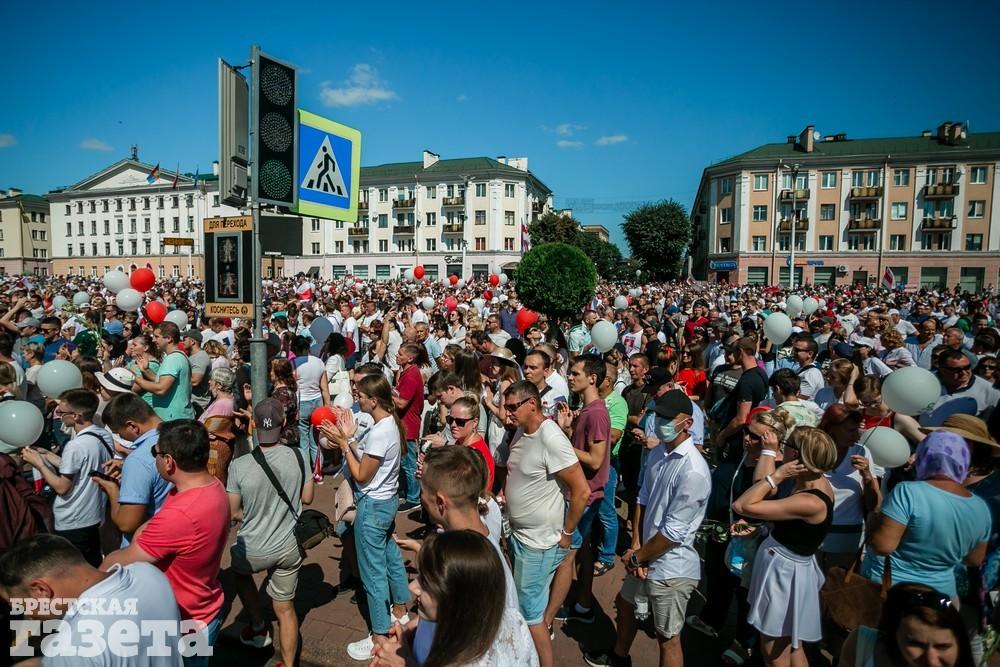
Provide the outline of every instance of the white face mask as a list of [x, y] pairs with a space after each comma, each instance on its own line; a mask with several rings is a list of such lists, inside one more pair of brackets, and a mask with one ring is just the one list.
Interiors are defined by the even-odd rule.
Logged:
[[672, 442], [677, 438], [681, 430], [673, 421], [660, 418], [657, 418], [656, 429], [656, 433], [659, 439], [663, 442]]

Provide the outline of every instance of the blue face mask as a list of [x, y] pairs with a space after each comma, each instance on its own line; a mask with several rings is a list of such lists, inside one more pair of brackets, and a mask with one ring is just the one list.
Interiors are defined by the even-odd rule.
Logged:
[[657, 436], [661, 442], [672, 442], [678, 437], [680, 430], [677, 425], [673, 421], [660, 418], [657, 418], [656, 428], [655, 426]]

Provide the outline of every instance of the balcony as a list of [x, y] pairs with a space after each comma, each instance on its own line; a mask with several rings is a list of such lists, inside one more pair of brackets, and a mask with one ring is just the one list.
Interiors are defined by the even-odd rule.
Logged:
[[882, 187], [852, 187], [849, 196], [852, 200], [875, 200], [881, 198], [882, 194]]
[[356, 226], [348, 228], [348, 237], [364, 237], [366, 238], [369, 234], [370, 230], [368, 226]]
[[785, 189], [780, 192], [779, 196], [779, 200], [783, 202], [795, 200], [808, 200], [810, 196], [810, 189]]
[[[779, 222], [779, 232], [790, 232], [792, 227], [792, 221], [789, 219], [784, 219]], [[809, 229], [809, 219], [800, 219], [796, 222], [795, 227], [796, 231], [805, 231]]]
[[393, 208], [400, 209], [410, 209], [414, 208], [415, 204], [415, 199], [410, 198], [408, 199], [398, 199], [393, 201]]
[[953, 216], [943, 216], [939, 217], [924, 217], [922, 224], [924, 231], [932, 231], [949, 232], [955, 229], [957, 226], [956, 218]]
[[443, 233], [448, 234], [459, 234], [464, 233], [464, 223], [454, 223], [450, 224], [443, 224]]
[[393, 230], [394, 234], [415, 234], [415, 225], [394, 225]]
[[368, 210], [369, 208], [369, 202], [367, 201], [359, 201], [358, 204], [358, 209], [361, 210]]
[[847, 230], [852, 233], [877, 233], [881, 228], [881, 220], [867, 217], [858, 218], [849, 220]]
[[455, 197], [444, 197], [442, 200], [442, 207], [464, 207], [465, 203], [465, 196], [457, 196]]
[[953, 198], [959, 194], [959, 185], [955, 184], [945, 184], [941, 185], [928, 185], [924, 187], [923, 196], [926, 199], [936, 199]]

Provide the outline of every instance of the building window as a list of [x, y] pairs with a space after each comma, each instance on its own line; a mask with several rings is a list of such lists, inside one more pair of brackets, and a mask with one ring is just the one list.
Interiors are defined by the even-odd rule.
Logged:
[[78, 221], [78, 226], [77, 224], [78, 230], [78, 235], [84, 235], [84, 221]]
[[764, 222], [768, 220], [768, 209], [767, 205], [753, 205], [753, 221]]
[[388, 228], [388, 218], [387, 214], [378, 214], [378, 228]]
[[766, 174], [754, 174], [754, 185], [753, 187], [754, 191], [766, 191], [768, 188], [768, 182], [769, 176]]
[[752, 250], [757, 252], [761, 252], [766, 251], [766, 237], [758, 235], [752, 237]]
[[881, 182], [881, 174], [880, 170], [869, 170], [867, 173], [867, 183], [866, 183], [868, 187], [876, 187], [880, 186]]
[[187, 232], [192, 233], [195, 231], [194, 228], [194, 217], [189, 215], [188, 217], [187, 215]]
[[928, 167], [926, 174], [926, 185], [937, 185], [937, 169], [932, 167]]
[[[794, 184], [795, 189], [806, 189], [808, 186], [808, 172], [798, 174]], [[782, 173], [782, 189], [792, 189], [792, 175], [790, 172]]]
[[437, 186], [426, 186], [426, 197], [429, 199], [436, 199]]
[[73, 256], [73, 248], [72, 244], [67, 244], [67, 254], [68, 258]]
[[335, 246], [335, 252], [338, 254], [342, 254], [344, 251], [344, 241], [336, 241], [334, 242]]
[[83, 211], [83, 202], [77, 202], [77, 213], [82, 215]]
[[908, 202], [893, 202], [891, 205], [891, 218], [894, 220], [905, 220], [908, 216]]
[[515, 239], [512, 237], [506, 237], [504, 240], [504, 251], [513, 251], [515, 248]]
[[436, 226], [436, 213], [428, 212], [426, 215], [426, 226]]
[[72, 235], [72, 223], [67, 221], [66, 226], [66, 236], [71, 237]]
[[981, 251], [982, 249], [983, 234], [967, 234], [965, 240], [965, 251]]
[[731, 252], [731, 238], [727, 237], [721, 237], [719, 240], [719, 253], [727, 253]]
[[388, 240], [383, 239], [378, 241], [378, 252], [383, 253], [388, 252]]
[[899, 187], [908, 186], [910, 181], [910, 173], [909, 169], [894, 169], [893, 174], [893, 181], [894, 185]]
[[904, 251], [906, 248], [906, 236], [902, 234], [894, 234], [890, 236], [890, 250], [897, 251]]
[[94, 241], [91, 245], [92, 256], [97, 256], [98, 254], [98, 244]]
[[969, 202], [968, 215], [969, 218], [980, 218], [984, 217], [985, 205], [985, 200], [973, 200]]
[[509, 183], [505, 185], [504, 196], [508, 198], [513, 198], [515, 195], [515, 185]]
[[733, 178], [724, 178], [720, 180], [720, 191], [722, 195], [731, 194], [733, 190]]
[[118, 240], [120, 241], [117, 241], [117, 254], [120, 256], [124, 255], [124, 243], [122, 240]]
[[104, 220], [103, 223], [103, 231], [104, 235], [109, 235], [110, 233], [110, 221], [108, 220]]
[[955, 171], [954, 167], [945, 167], [941, 169], [941, 184], [953, 184], [955, 181]]
[[165, 223], [163, 218], [161, 217], [162, 218], [158, 218], [158, 233], [162, 234], [163, 233], [165, 232]]
[[821, 189], [834, 189], [837, 185], [837, 172], [833, 171], [824, 171], [821, 175]]
[[820, 235], [819, 238], [819, 249], [825, 251], [833, 251], [833, 241], [834, 237], [831, 235]]
[[987, 180], [987, 166], [977, 166], [971, 167], [970, 174], [970, 184], [986, 184]]
[[150, 217], [149, 219], [148, 217], [143, 219], [144, 221], [143, 230], [144, 228], [144, 233], [149, 234], [151, 231]]
[[319, 232], [320, 230], [320, 223], [319, 219], [315, 218], [311, 218], [311, 231], [314, 232]]
[[175, 233], [179, 233], [180, 229], [179, 222], [179, 217], [173, 217], [172, 222], [172, 232]]
[[313, 242], [315, 243], [311, 243], [311, 254], [316, 255], [320, 254], [320, 243], [318, 242]]
[[147, 239], [145, 240], [144, 241], [144, 254], [146, 255], [150, 255], [151, 253], [151, 240]]
[[790, 247], [790, 234], [780, 234], [778, 237], [778, 247], [779, 251], [784, 252], [789, 251]]
[[486, 225], [486, 210], [475, 210], [475, 225]]
[[836, 204], [820, 204], [820, 220], [825, 221], [830, 221], [835, 220], [836, 214]]
[[515, 215], [514, 211], [505, 211], [504, 215], [505, 221], [506, 226], [514, 226], [515, 222]]
[[436, 239], [430, 238], [426, 240], [426, 250], [430, 252], [436, 251]]
[[852, 187], [864, 187], [865, 185], [864, 178], [866, 173], [862, 170], [853, 170], [852, 173]]
[[388, 189], [384, 188], [380, 188], [378, 191], [378, 202], [388, 202]]
[[950, 250], [951, 242], [951, 233], [923, 233], [921, 246], [922, 250]]
[[72, 214], [71, 205], [66, 203], [65, 208], [65, 214], [68, 216]]
[[105, 256], [110, 256], [111, 254], [111, 243], [109, 242], [105, 242], [104, 245], [104, 250]]
[[875, 249], [875, 239], [873, 234], [863, 234], [859, 235], [850, 235], [848, 238], [848, 250], [854, 251], [863, 250], [869, 251]]
[[728, 224], [733, 222], [733, 207], [724, 207], [720, 209], [720, 220], [722, 224]]
[[486, 237], [475, 237], [474, 244], [474, 249], [477, 251], [486, 251]]
[[124, 231], [124, 221], [120, 219], [119, 218], [116, 222], [116, 233], [121, 235]]
[[185, 195], [185, 203], [186, 207], [191, 208], [193, 205], [193, 196], [192, 194], [189, 194]]
[[137, 229], [136, 224], [136, 219], [130, 219], [129, 222], [129, 232], [133, 234], [135, 234]]
[[486, 190], [486, 183], [477, 183], [475, 187], [475, 195], [478, 197], [485, 197], [487, 193]]
[[157, 208], [159, 209], [163, 209], [164, 207], [164, 197], [162, 196], [158, 196], [157, 199]]

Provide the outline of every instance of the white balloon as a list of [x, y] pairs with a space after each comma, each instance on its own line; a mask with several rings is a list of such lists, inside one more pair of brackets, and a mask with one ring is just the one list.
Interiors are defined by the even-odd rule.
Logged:
[[818, 301], [819, 308], [825, 308], [827, 303], [825, 299], [821, 298]]
[[113, 270], [106, 273], [103, 278], [104, 285], [111, 292], [116, 294], [129, 287], [130, 283], [128, 276], [123, 271], [117, 270]]
[[442, 286], [447, 288], [451, 286], [450, 280], [448, 276], [442, 276], [439, 281]]
[[353, 406], [353, 397], [347, 393], [343, 393], [336, 396], [333, 401], [333, 406], [349, 409]]
[[939, 399], [941, 391], [941, 386], [936, 376], [928, 370], [915, 366], [910, 366], [893, 371], [884, 380], [881, 390], [883, 400], [890, 409], [896, 412], [910, 416], [916, 416], [926, 411]]
[[819, 304], [815, 298], [811, 297], [807, 297], [803, 302], [802, 310], [803, 314], [807, 316], [811, 316], [818, 308]]
[[141, 293], [131, 288], [125, 288], [117, 293], [116, 304], [121, 310], [129, 312], [134, 312], [138, 310], [142, 302], [143, 297]]
[[636, 277], [639, 277], [641, 274], [642, 273], [641, 269], [637, 269], [635, 272]]
[[426, 297], [422, 300], [421, 305], [424, 310], [431, 310], [434, 306], [434, 300], [430, 297]]
[[481, 298], [476, 298], [471, 301], [473, 305], [477, 311], [482, 311], [486, 304], [485, 300]]
[[509, 279], [507, 275], [505, 273], [501, 273], [500, 275], [499, 273], [499, 284], [502, 285], [506, 285]]
[[412, 268], [407, 268], [404, 273], [404, 280], [412, 282], [414, 279], [414, 273]]
[[636, 298], [641, 295], [642, 291], [637, 288], [633, 288], [629, 290], [629, 295], [633, 297], [634, 298]]
[[39, 370], [36, 381], [37, 386], [45, 396], [55, 399], [65, 391], [82, 387], [82, 373], [76, 365], [66, 360], [53, 360], [44, 364]]
[[793, 294], [788, 296], [785, 302], [785, 308], [786, 312], [789, 317], [796, 317], [803, 311], [803, 301], [800, 296]]
[[89, 294], [83, 291], [79, 291], [74, 294], [73, 299], [73, 304], [78, 307], [84, 304], [89, 302], [90, 298]]
[[52, 300], [52, 305], [53, 309], [58, 310], [67, 304], [68, 300], [65, 296], [61, 295], [56, 295]]
[[618, 338], [617, 330], [611, 322], [601, 319], [591, 329], [591, 341], [596, 349], [602, 354], [607, 352], [612, 349], [617, 342]]
[[614, 308], [617, 310], [625, 310], [628, 306], [628, 301], [626, 297], [622, 295], [620, 295], [615, 298], [614, 303]]
[[774, 344], [779, 345], [783, 343], [788, 339], [792, 332], [792, 324], [790, 319], [786, 314], [778, 312], [773, 312], [764, 320], [764, 332], [766, 337]]
[[14, 400], [0, 403], [0, 421], [3, 425], [1, 442], [19, 448], [32, 445], [38, 440], [44, 428], [44, 418], [38, 407], [31, 402]]
[[498, 297], [500, 302], [503, 303], [505, 303], [508, 299], [507, 295], [506, 295], [503, 294]]
[[187, 315], [183, 310], [175, 309], [169, 311], [164, 318], [164, 321], [175, 323], [181, 332], [187, 329], [189, 321]]
[[874, 463], [885, 468], [893, 468], [901, 466], [907, 462], [911, 453], [909, 445], [905, 437], [897, 431], [889, 427], [877, 426], [870, 430], [862, 433], [861, 444], [869, 449]]

